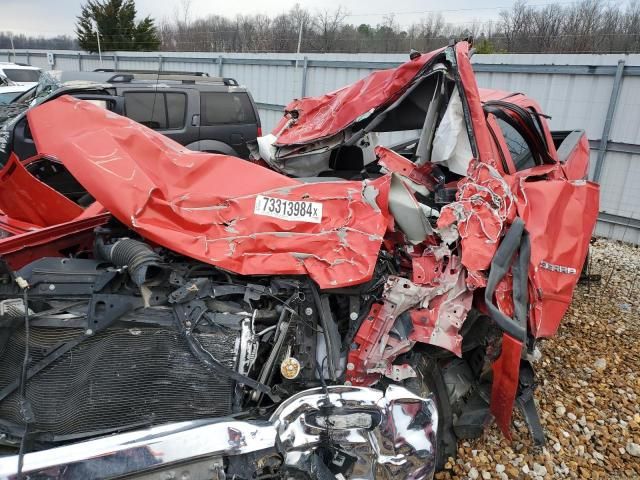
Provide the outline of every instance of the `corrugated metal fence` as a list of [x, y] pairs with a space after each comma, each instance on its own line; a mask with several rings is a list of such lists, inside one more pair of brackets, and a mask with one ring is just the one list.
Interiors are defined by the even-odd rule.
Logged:
[[[591, 144], [591, 178], [598, 180], [602, 187], [600, 219], [596, 233], [612, 238], [640, 244], [640, 55], [603, 55], [496, 54], [473, 56], [479, 86], [526, 93], [537, 100], [551, 119], [552, 130], [585, 128]], [[48, 63], [47, 52], [18, 50], [15, 56], [9, 51], [0, 51], [0, 60], [24, 62], [47, 69], [70, 70], [92, 70], [101, 66], [105, 68], [202, 71], [214, 76], [232, 77], [248, 87], [259, 105], [264, 131], [269, 131], [281, 116], [283, 106], [295, 97], [320, 95], [353, 82], [374, 70], [393, 67], [406, 60], [408, 56], [397, 54], [247, 54], [163, 52], [159, 53], [117, 52], [103, 55], [101, 64], [98, 55], [81, 52], [53, 51], [53, 66]]]

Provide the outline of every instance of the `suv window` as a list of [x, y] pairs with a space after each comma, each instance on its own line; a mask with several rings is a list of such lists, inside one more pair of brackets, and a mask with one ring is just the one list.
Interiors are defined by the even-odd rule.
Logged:
[[511, 125], [500, 118], [496, 118], [496, 121], [502, 132], [516, 169], [518, 171], [534, 167], [536, 164], [533, 154], [524, 137]]
[[186, 95], [181, 93], [137, 92], [124, 92], [125, 106], [125, 115], [133, 120], [138, 122], [150, 128], [163, 130], [170, 129], [181, 129], [185, 126], [186, 103]]
[[251, 102], [247, 93], [238, 92], [234, 93], [218, 92], [200, 92], [201, 104], [201, 125], [205, 126], [221, 124], [249, 124], [256, 123], [256, 117]]
[[11, 80], [15, 82], [38, 82], [40, 75], [40, 70], [24, 69], [6, 69], [6, 68], [2, 70], [6, 76]]

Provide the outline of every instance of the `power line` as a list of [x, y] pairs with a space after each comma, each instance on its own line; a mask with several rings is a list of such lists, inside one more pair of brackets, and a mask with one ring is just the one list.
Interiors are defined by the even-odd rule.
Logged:
[[[380, 12], [374, 13], [370, 12], [350, 13], [344, 15], [344, 17], [357, 17], [403, 15], [428, 14], [482, 11], [491, 11], [511, 9], [514, 5], [503, 5], [505, 6], [483, 7], [475, 7], [448, 9], [441, 9], [402, 11]], [[5, 29], [1, 28], [0, 33], [7, 32], [26, 35], [27, 31], [29, 35], [45, 33], [52, 33], [58, 36], [70, 36], [71, 34], [60, 33], [60, 31], [48, 30], [39, 30], [36, 32], [23, 30]], [[527, 4], [527, 8], [536, 8], [559, 5], [560, 6], [578, 4], [582, 1], [569, 1], [567, 2], [561, 2], [537, 4]], [[446, 22], [450, 24], [463, 24], [478, 23], [473, 21], [465, 22]], [[120, 30], [132, 33], [132, 29], [128, 28], [116, 28], [110, 30]], [[234, 22], [233, 18], [221, 16], [225, 21]]]
[[[527, 25], [513, 36], [506, 34], [499, 21], [489, 19], [480, 21], [454, 22], [436, 21], [421, 27], [420, 23], [413, 23], [410, 30], [394, 27], [388, 36], [376, 27], [372, 27], [372, 36], [360, 34], [354, 24], [341, 22], [332, 33], [337, 37], [328, 39], [316, 30], [310, 29], [303, 42], [305, 53], [326, 52], [372, 51], [385, 52], [405, 50], [407, 42], [413, 42], [419, 48], [430, 49], [434, 42], [465, 35], [470, 31], [476, 36], [481, 35], [491, 41], [498, 43], [511, 40], [524, 41], [543, 39], [548, 43], [563, 44], [570, 48], [575, 45], [599, 42], [618, 46], [629, 44], [628, 38], [632, 38], [631, 42], [636, 44], [640, 34], [621, 23], [609, 29], [598, 20], [593, 30], [582, 33], [570, 33], [570, 27], [564, 23], [558, 30], [559, 34], [543, 35], [527, 34], [526, 29], [537, 33], [535, 26]], [[292, 43], [299, 38], [298, 25], [288, 28], [275, 29], [274, 22], [269, 22], [262, 28], [254, 28], [252, 24], [247, 28], [231, 19], [222, 17], [218, 23], [223, 29], [217, 29], [210, 23], [199, 21], [183, 28], [176, 24], [160, 26], [156, 29], [162, 47], [168, 52], [171, 48], [182, 51], [240, 51], [246, 53], [290, 52]], [[345, 16], [371, 15], [431, 13], [504, 9], [508, 7], [487, 7], [427, 10], [409, 12], [350, 13]], [[111, 41], [117, 51], [119, 42], [130, 40], [131, 29], [119, 27], [99, 37], [104, 41]], [[73, 37], [65, 36], [61, 38], [30, 38], [23, 34], [15, 38], [19, 44], [30, 44], [29, 48], [41, 48], [36, 45], [41, 41], [58, 42], [73, 41]], [[583, 4], [583, 0], [566, 2], [525, 5], [529, 8]], [[157, 41], [135, 42], [140, 46], [156, 50]], [[625, 16], [623, 6], [617, 5], [618, 13]], [[50, 43], [46, 48], [65, 48]], [[5, 32], [10, 35], [10, 31], [0, 32], [0, 40]], [[247, 46], [264, 48], [246, 49]], [[541, 51], [551, 52], [542, 46]], [[588, 37], [588, 42], [580, 41]], [[610, 43], [607, 38], [614, 38]]]

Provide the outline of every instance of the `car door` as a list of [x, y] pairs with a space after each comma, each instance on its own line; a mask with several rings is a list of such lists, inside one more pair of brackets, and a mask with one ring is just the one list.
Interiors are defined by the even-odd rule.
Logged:
[[198, 140], [198, 129], [197, 124], [193, 124], [193, 115], [197, 110], [197, 93], [191, 89], [164, 88], [141, 88], [123, 89], [121, 94], [124, 98], [125, 116], [162, 134], [183, 145], [187, 145]]
[[[249, 153], [247, 142], [255, 139], [258, 132], [258, 121], [250, 98], [247, 92], [230, 89], [223, 91], [200, 91], [200, 138], [201, 150], [210, 150], [222, 153], [229, 153], [237, 155], [243, 158], [248, 158]], [[215, 147], [217, 141], [232, 148], [233, 152], [219, 150], [224, 146]], [[209, 143], [212, 148], [206, 148]]]
[[515, 195], [518, 214], [524, 221], [530, 237], [531, 251], [529, 270], [529, 315], [530, 329], [535, 337], [547, 337], [555, 334], [561, 320], [568, 307], [588, 251], [589, 243], [599, 210], [599, 185], [580, 179], [569, 179], [555, 156], [555, 151], [549, 151], [547, 138], [535, 122], [535, 112], [506, 105], [498, 105], [487, 102], [485, 110], [496, 116], [495, 124], [498, 130], [493, 132], [508, 149], [503, 153], [508, 157], [511, 170], [507, 176]]

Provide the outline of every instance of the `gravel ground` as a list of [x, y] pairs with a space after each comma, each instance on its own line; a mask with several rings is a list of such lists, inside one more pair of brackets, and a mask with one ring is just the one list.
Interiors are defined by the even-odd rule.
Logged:
[[518, 414], [514, 415], [513, 441], [504, 439], [494, 425], [479, 439], [459, 444], [457, 460], [450, 459], [446, 470], [437, 474], [437, 479], [544, 478], [585, 478], [598, 479], [621, 478], [640, 478], [640, 302], [640, 249], [630, 245], [599, 239], [591, 248], [591, 273], [602, 275], [601, 282], [578, 286], [572, 304], [555, 337], [541, 343], [542, 359], [535, 364], [539, 386], [536, 395], [541, 420], [547, 435], [547, 445], [539, 450], [532, 446], [526, 425]]

